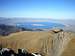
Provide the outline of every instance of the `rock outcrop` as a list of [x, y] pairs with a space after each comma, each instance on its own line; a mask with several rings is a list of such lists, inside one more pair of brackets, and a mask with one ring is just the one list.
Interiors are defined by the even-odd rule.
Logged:
[[45, 56], [61, 56], [61, 55], [65, 49], [65, 48], [69, 42], [72, 38], [73, 36], [74, 38], [74, 34], [73, 34], [70, 32], [61, 31], [57, 33], [55, 33], [52, 31], [45, 32], [41, 31], [43, 32], [37, 31], [39, 32], [32, 32], [34, 31], [30, 32], [25, 31], [23, 32], [15, 33], [8, 36], [4, 36], [7, 38], [3, 38], [1, 35], [0, 40], [0, 47], [4, 47], [11, 48], [14, 50], [16, 51], [14, 52], [18, 52], [16, 50], [20, 48], [23, 48], [32, 53], [32, 52], [36, 52], [40, 53]]

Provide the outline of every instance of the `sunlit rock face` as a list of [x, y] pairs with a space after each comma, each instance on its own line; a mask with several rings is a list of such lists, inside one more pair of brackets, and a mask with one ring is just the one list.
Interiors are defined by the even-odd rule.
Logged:
[[[75, 37], [71, 39], [68, 43], [66, 47], [62, 53], [61, 56], [74, 56], [75, 54]], [[72, 37], [73, 37], [73, 36], [72, 35]]]
[[74, 34], [70, 32], [61, 31], [57, 33], [52, 32], [54, 31], [43, 32], [39, 32], [27, 31], [23, 31], [25, 32], [21, 32], [9, 35], [10, 36], [4, 36], [7, 38], [3, 38], [1, 35], [0, 39], [0, 43], [1, 47], [4, 47], [11, 48], [17, 52], [17, 49], [22, 48], [27, 49], [25, 50], [29, 50], [27, 51], [32, 53], [33, 52], [37, 52], [43, 54], [41, 55], [50, 56], [61, 56], [63, 52], [67, 46], [67, 45], [70, 41], [72, 38], [73, 37], [75, 37], [74, 35], [75, 33]]

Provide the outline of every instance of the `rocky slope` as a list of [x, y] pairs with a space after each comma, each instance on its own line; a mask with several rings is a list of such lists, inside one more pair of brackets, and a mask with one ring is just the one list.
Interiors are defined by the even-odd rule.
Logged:
[[73, 39], [74, 36], [75, 38], [74, 34], [75, 36], [75, 33], [70, 32], [66, 32], [62, 31], [62, 32], [55, 33], [52, 31], [47, 31], [49, 32], [41, 31], [36, 32], [28, 31], [30, 32], [27, 31], [23, 31], [25, 32], [14, 33], [8, 36], [0, 36], [0, 47], [5, 47], [3, 48], [7, 47], [5, 48], [11, 48], [17, 52], [18, 47], [19, 48], [23, 48], [29, 51], [30, 52], [37, 52], [43, 54], [45, 56], [61, 56], [63, 52], [64, 55], [65, 54], [64, 51], [71, 39]]

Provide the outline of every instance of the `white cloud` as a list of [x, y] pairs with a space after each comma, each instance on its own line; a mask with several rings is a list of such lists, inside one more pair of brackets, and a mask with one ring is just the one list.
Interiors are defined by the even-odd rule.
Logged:
[[46, 26], [43, 24], [31, 24], [34, 26]]
[[49, 20], [46, 20], [42, 19], [44, 20], [40, 19], [42, 20], [39, 19], [37, 20], [30, 20], [33, 22], [49, 22]]

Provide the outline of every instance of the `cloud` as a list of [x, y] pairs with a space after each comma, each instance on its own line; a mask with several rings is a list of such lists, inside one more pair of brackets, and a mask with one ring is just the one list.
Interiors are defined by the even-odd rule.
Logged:
[[43, 24], [31, 24], [34, 26], [46, 26]]
[[38, 19], [39, 20], [35, 19], [37, 20], [31, 20], [31, 22], [50, 22], [50, 20], [46, 19], [40, 19], [42, 20]]

